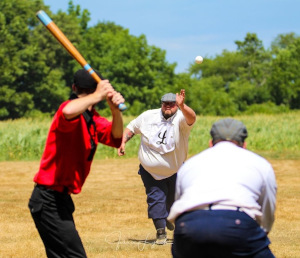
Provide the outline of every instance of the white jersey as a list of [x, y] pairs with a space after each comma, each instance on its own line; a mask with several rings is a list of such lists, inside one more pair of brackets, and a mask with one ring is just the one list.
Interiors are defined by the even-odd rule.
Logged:
[[188, 139], [193, 125], [189, 126], [186, 122], [185, 118], [179, 108], [177, 111], [172, 117], [166, 120], [162, 114], [161, 109], [156, 109], [150, 110], [144, 112], [128, 124], [127, 128], [135, 134], [141, 134], [141, 141], [138, 156], [141, 164], [157, 181], [171, 176], [176, 173], [187, 157], [188, 151]]
[[277, 187], [274, 172], [272, 167], [268, 161], [256, 154], [252, 152], [237, 146], [230, 142], [219, 142], [215, 146], [204, 151], [185, 162], [178, 172], [176, 190], [175, 201], [171, 209], [168, 219], [173, 222], [181, 214], [185, 212], [197, 209], [212, 203], [224, 206], [238, 207], [254, 219], [268, 232], [270, 231], [274, 221], [274, 217]]

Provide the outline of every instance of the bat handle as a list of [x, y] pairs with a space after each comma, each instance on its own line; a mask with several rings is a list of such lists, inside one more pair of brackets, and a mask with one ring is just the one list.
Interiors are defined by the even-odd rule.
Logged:
[[128, 108], [127, 107], [124, 103], [122, 103], [118, 105], [119, 110], [123, 112], [124, 111]]

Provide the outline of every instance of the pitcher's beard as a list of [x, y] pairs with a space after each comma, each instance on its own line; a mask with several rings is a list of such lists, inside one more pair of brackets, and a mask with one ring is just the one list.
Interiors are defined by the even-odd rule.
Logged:
[[177, 111], [176, 109], [176, 112], [172, 113], [173, 112], [169, 113], [163, 112], [163, 115], [166, 120], [173, 116]]

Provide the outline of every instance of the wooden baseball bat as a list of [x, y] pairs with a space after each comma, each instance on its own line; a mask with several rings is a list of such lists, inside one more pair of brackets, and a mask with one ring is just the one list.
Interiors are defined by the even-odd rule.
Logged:
[[[50, 18], [43, 10], [39, 10], [36, 15], [37, 17], [45, 26], [58, 41], [80, 65], [94, 78], [97, 83], [98, 83], [102, 80], [87, 62], [80, 53], [69, 40], [63, 33]], [[126, 104], [122, 103], [118, 106], [119, 110], [123, 111], [127, 109]]]

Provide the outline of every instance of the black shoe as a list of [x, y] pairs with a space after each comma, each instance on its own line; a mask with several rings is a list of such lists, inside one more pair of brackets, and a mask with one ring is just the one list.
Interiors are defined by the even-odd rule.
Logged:
[[175, 227], [174, 226], [172, 223], [167, 220], [166, 221], [166, 226], [168, 230], [173, 231]]
[[164, 228], [159, 228], [161, 229], [157, 229], [156, 238], [156, 242], [154, 243], [158, 245], [162, 245], [166, 244], [167, 240], [167, 235]]

